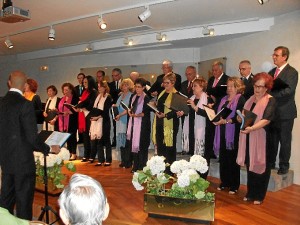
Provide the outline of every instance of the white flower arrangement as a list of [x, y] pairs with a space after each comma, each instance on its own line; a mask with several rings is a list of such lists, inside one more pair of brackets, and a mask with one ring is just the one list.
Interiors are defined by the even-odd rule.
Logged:
[[[138, 171], [134, 173], [132, 181], [133, 185], [136, 190], [143, 190], [145, 184], [147, 193], [158, 195], [163, 195], [167, 196], [191, 199], [202, 199], [208, 201], [214, 200], [214, 194], [210, 193], [205, 190], [209, 187], [209, 182], [203, 179], [198, 173], [204, 173], [208, 171], [208, 166], [206, 161], [201, 155], [195, 155], [190, 158], [190, 161], [182, 160], [177, 161], [173, 162], [170, 168], [171, 172], [175, 175], [174, 177], [164, 173], [165, 169], [169, 165], [164, 162], [165, 158], [161, 156], [155, 156], [148, 160], [147, 165], [143, 169], [143, 171]], [[168, 183], [172, 183], [171, 189], [167, 190], [164, 186]]]
[[[63, 188], [62, 180], [66, 177], [62, 174], [61, 170], [62, 166], [64, 166], [65, 165], [67, 169], [75, 173], [76, 169], [75, 165], [71, 162], [64, 164], [64, 161], [69, 159], [70, 154], [68, 150], [65, 148], [61, 148], [60, 152], [57, 154], [49, 154], [46, 158], [46, 162], [48, 179], [52, 181], [57, 188]], [[36, 170], [37, 182], [44, 183], [44, 154], [40, 152], [34, 152], [34, 156], [36, 164]]]

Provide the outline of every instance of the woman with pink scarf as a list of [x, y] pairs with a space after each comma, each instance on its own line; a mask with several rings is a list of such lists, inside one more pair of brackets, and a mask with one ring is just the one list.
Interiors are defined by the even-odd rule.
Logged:
[[71, 156], [70, 155], [70, 160], [74, 160], [78, 157], [76, 156], [77, 142], [76, 136], [78, 125], [78, 113], [74, 110], [65, 106], [64, 103], [75, 105], [78, 103], [78, 96], [77, 98], [74, 91], [74, 87], [72, 84], [68, 83], [64, 83], [62, 86], [62, 91], [64, 96], [61, 99], [58, 106], [58, 110], [61, 114], [58, 115], [58, 119], [59, 129], [60, 132], [67, 132], [71, 134], [71, 135], [67, 141], [67, 147], [70, 152]]
[[[138, 170], [142, 170], [146, 163], [148, 159], [148, 148], [150, 144], [151, 123], [150, 120], [150, 108], [146, 105], [149, 101], [149, 97], [144, 92], [146, 85], [146, 80], [142, 78], [138, 78], [135, 82], [135, 94], [132, 95], [129, 102], [129, 106], [130, 110], [128, 112], [129, 117], [128, 121], [127, 132], [127, 137], [126, 148], [129, 148], [131, 150], [133, 162], [133, 167], [131, 172], [134, 172]], [[130, 158], [129, 156], [125, 158]]]
[[274, 98], [266, 92], [272, 89], [273, 83], [273, 79], [268, 73], [260, 73], [255, 75], [253, 79], [254, 87], [254, 93], [245, 104], [244, 109], [251, 111], [257, 115], [254, 125], [247, 127], [240, 133], [238, 154], [237, 159], [237, 163], [242, 166], [246, 165], [247, 171], [247, 193], [243, 201], [254, 201], [254, 205], [260, 205], [264, 199], [266, 194], [271, 171], [270, 157], [272, 149], [270, 145], [271, 139], [270, 134], [271, 122], [275, 117], [275, 111], [276, 105], [275, 98]]

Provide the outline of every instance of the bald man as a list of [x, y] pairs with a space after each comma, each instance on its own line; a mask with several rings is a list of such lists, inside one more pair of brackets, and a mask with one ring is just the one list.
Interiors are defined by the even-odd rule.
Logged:
[[[10, 88], [6, 95], [0, 100], [0, 164], [2, 171], [2, 186], [0, 198], [0, 207], [6, 208], [12, 215], [16, 203], [16, 216], [23, 219], [32, 220], [32, 208], [35, 185], [35, 163], [33, 153], [34, 150], [41, 151], [46, 154], [48, 154], [50, 147], [38, 139], [35, 112], [32, 103], [24, 98], [23, 95], [24, 88], [27, 78], [23, 72], [15, 71], [10, 74], [8, 83]], [[57, 152], [60, 150], [54, 147], [52, 151]]]

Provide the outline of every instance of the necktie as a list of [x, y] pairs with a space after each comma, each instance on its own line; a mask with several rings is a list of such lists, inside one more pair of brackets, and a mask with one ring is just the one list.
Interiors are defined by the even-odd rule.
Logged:
[[190, 94], [192, 90], [192, 82], [189, 82], [189, 84], [187, 90], [188, 94]]
[[116, 81], [116, 90], [118, 90], [118, 81]]
[[277, 67], [274, 75], [274, 79], [276, 79], [280, 72], [280, 69], [278, 68]]
[[82, 86], [79, 86], [79, 94], [81, 97], [82, 91]]
[[219, 80], [215, 78], [213, 85], [214, 88], [217, 84], [219, 82], [217, 81]]

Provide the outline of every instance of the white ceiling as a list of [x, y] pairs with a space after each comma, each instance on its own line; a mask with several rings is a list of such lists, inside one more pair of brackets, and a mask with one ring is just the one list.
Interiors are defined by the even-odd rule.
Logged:
[[[25, 22], [13, 23], [0, 22], [0, 55], [17, 55], [21, 56], [36, 55], [47, 57], [60, 55], [85, 54], [84, 47], [90, 42], [94, 49], [93, 53], [112, 51], [123, 51], [137, 49], [199, 47], [205, 45], [269, 29], [273, 22], [270, 18], [300, 9], [300, 0], [271, 0], [263, 5], [259, 5], [257, 0], [178, 0], [155, 4], [165, 0], [44, 0], [40, 1], [34, 0], [12, 0], [14, 6], [24, 9], [29, 9], [31, 14], [31, 20]], [[206, 25], [214, 25], [216, 32], [216, 37], [203, 37], [201, 30]], [[138, 20], [137, 16], [144, 11], [146, 4], [150, 4], [151, 16], [143, 24]], [[109, 27], [103, 32], [97, 26], [98, 15], [104, 12], [103, 16]], [[166, 33], [169, 41], [159, 44], [155, 38], [158, 32]], [[56, 31], [56, 41], [48, 41], [49, 26], [53, 24]], [[124, 36], [133, 38], [135, 45], [129, 48], [123, 44]], [[12, 50], [5, 47], [4, 41], [8, 35], [15, 46]], [[129, 29], [134, 27], [145, 31], [129, 32], [119, 31], [123, 29]]]

